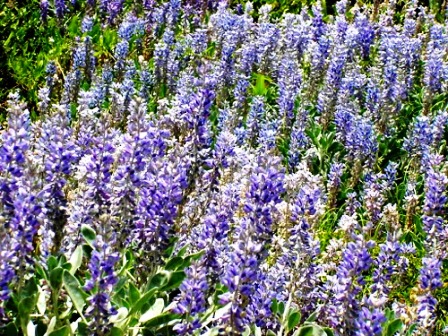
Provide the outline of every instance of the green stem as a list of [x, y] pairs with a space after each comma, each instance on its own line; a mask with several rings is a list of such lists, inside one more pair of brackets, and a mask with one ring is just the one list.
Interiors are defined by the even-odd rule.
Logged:
[[53, 314], [56, 319], [56, 326], [58, 326], [59, 318], [58, 319], [59, 315], [58, 310], [59, 310], [58, 303], [59, 294], [59, 290], [52, 290], [52, 296], [53, 310]]

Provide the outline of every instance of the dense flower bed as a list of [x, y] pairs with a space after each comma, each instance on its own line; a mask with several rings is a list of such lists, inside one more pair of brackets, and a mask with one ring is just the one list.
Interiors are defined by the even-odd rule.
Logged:
[[9, 94], [7, 125], [0, 134], [0, 335], [322, 335], [440, 335], [448, 322], [448, 292], [445, 287], [448, 235], [446, 212], [447, 166], [447, 138], [448, 32], [446, 23], [440, 23], [414, 0], [407, 3], [402, 11], [395, 11], [395, 1], [379, 7], [349, 6], [346, 0], [338, 1], [335, 16], [324, 16], [319, 4], [277, 20], [270, 17], [270, 5], [262, 6], [254, 21], [251, 3], [232, 9], [224, 2], [171, 0], [167, 2], [109, 0], [79, 2], [41, 0], [42, 25], [52, 21], [78, 35], [72, 41], [72, 56], [69, 65], [55, 59], [47, 65], [45, 85], [39, 90], [38, 118], [31, 122], [29, 109], [18, 93]]

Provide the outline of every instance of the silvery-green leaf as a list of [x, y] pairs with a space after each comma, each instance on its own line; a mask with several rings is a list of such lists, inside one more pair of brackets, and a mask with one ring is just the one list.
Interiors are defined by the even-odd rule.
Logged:
[[219, 335], [219, 328], [215, 327], [216, 328], [209, 329], [204, 333], [200, 335], [204, 336], [215, 336]]
[[249, 326], [246, 326], [244, 332], [243, 330], [242, 336], [250, 336], [251, 334], [251, 330]]
[[81, 288], [79, 281], [72, 275], [67, 271], [65, 270], [63, 274], [63, 282], [66, 289], [76, 309], [83, 319], [84, 319], [83, 313], [83, 309], [85, 305], [85, 294]]
[[73, 275], [74, 275], [82, 263], [83, 253], [83, 249], [81, 245], [79, 245], [75, 250], [71, 256], [69, 262], [71, 265], [70, 273]]
[[231, 303], [228, 303], [228, 304], [219, 309], [213, 314], [212, 314], [204, 321], [202, 325], [205, 326], [214, 321], [218, 320], [223, 317], [226, 313], [228, 313], [231, 307]]
[[44, 315], [46, 311], [46, 298], [45, 293], [41, 287], [39, 286], [38, 285], [38, 289], [39, 295], [38, 293], [37, 308], [40, 315]]
[[325, 331], [320, 326], [312, 324], [308, 324], [299, 328], [293, 335], [294, 336], [325, 336], [327, 335]]
[[163, 312], [165, 305], [164, 301], [162, 298], [158, 298], [152, 306], [140, 317], [139, 321], [140, 323], [144, 323], [150, 320], [159, 315]]
[[78, 328], [79, 323], [81, 319], [79, 317], [78, 319], [70, 324], [71, 333], [75, 335]]
[[28, 322], [27, 329], [27, 336], [35, 336], [35, 331], [36, 327], [31, 320]]
[[109, 318], [109, 322], [112, 323], [116, 323], [124, 319], [128, 316], [128, 309], [125, 307], [121, 307], [117, 310], [117, 314], [113, 315]]
[[56, 317], [52, 317], [52, 319], [51, 319], [46, 332], [44, 335], [44, 336], [48, 336], [53, 330], [54, 332], [54, 329], [56, 325], [57, 320]]

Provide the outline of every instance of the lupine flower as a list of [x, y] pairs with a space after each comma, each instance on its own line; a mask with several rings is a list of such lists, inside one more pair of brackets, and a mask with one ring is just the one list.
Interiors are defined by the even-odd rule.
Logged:
[[[43, 252], [47, 253], [52, 249], [55, 251], [59, 251], [62, 239], [63, 226], [65, 225], [67, 216], [65, 208], [67, 204], [67, 200], [63, 190], [67, 183], [67, 179], [73, 168], [74, 163], [78, 160], [78, 154], [77, 149], [73, 141], [71, 129], [67, 127], [69, 122], [64, 106], [55, 106], [55, 110], [52, 115], [47, 117], [44, 121], [42, 125], [43, 130], [35, 145], [35, 159], [43, 163], [44, 171], [40, 172], [44, 179], [41, 183], [41, 187], [46, 199], [45, 203], [46, 213], [49, 223], [46, 229], [47, 235], [50, 240], [46, 239], [41, 242], [44, 247]], [[55, 237], [50, 237], [52, 233]]]
[[89, 269], [91, 277], [84, 287], [85, 290], [93, 293], [88, 299], [89, 307], [84, 314], [92, 319], [89, 325], [90, 331], [97, 335], [105, 335], [112, 327], [108, 318], [118, 313], [116, 308], [112, 306], [110, 298], [113, 288], [118, 281], [118, 278], [114, 270], [115, 265], [120, 258], [119, 254], [111, 251], [110, 246], [104, 241], [102, 236], [97, 235], [95, 245], [89, 264]]
[[442, 31], [441, 26], [434, 24], [430, 29], [430, 35], [431, 39], [427, 46], [426, 57], [426, 62], [424, 78], [424, 83], [427, 90], [427, 94], [429, 95], [428, 99], [432, 99], [430, 98], [441, 89], [442, 68], [443, 64], [443, 58], [445, 54], [445, 50], [442, 46], [444, 39]]
[[41, 17], [43, 21], [46, 21], [48, 13], [48, 9], [49, 5], [48, 0], [41, 0], [40, 5], [41, 13]]
[[375, 309], [371, 311], [366, 308], [362, 308], [360, 313], [355, 322], [356, 331], [354, 335], [359, 336], [366, 335], [377, 336], [382, 335], [383, 328], [382, 325], [387, 320], [384, 314], [380, 309]]
[[56, 72], [56, 66], [53, 61], [51, 61], [47, 64], [46, 69], [46, 75], [47, 75], [46, 79], [46, 83], [47, 87], [51, 88], [53, 86], [54, 82], [54, 76]]
[[434, 298], [433, 293], [436, 289], [442, 287], [441, 274], [441, 262], [436, 258], [427, 258], [423, 258], [423, 264], [420, 271], [419, 286], [422, 293], [418, 298], [418, 322], [419, 330], [432, 330], [434, 322], [434, 315], [437, 304], [437, 299]]
[[[39, 196], [32, 192], [31, 185], [31, 181], [27, 181], [29, 182], [18, 188], [13, 201], [14, 212], [9, 223], [11, 231], [11, 249], [15, 252], [11, 261], [14, 268], [18, 282], [17, 286], [22, 288], [25, 278], [25, 274], [31, 270], [34, 266], [35, 261], [32, 255], [35, 249], [34, 240], [40, 231], [44, 221], [43, 206]], [[43, 254], [47, 254], [50, 252], [45, 250]], [[48, 233], [44, 231], [43, 234]]]
[[55, 0], [55, 4], [56, 14], [59, 19], [62, 19], [68, 10], [67, 6], [65, 2], [65, 0]]
[[139, 189], [145, 185], [147, 167], [150, 162], [148, 158], [155, 160], [162, 156], [165, 152], [166, 146], [164, 139], [168, 136], [167, 132], [157, 130], [146, 118], [146, 105], [139, 99], [135, 99], [132, 103], [131, 113], [128, 118], [128, 123], [127, 127], [128, 133], [123, 135], [120, 146], [117, 150], [118, 153], [116, 161], [117, 166], [113, 174], [112, 179], [114, 195], [111, 199], [111, 209], [112, 213], [117, 220], [112, 224], [116, 226], [116, 231], [120, 233], [118, 240], [122, 245], [132, 229], [135, 212], [134, 210], [139, 201]]
[[345, 166], [343, 163], [336, 162], [331, 165], [329, 173], [327, 179], [328, 181], [327, 188], [329, 195], [329, 204], [330, 208], [333, 206], [336, 199], [336, 195], [340, 186], [341, 182], [341, 179]]
[[403, 145], [403, 149], [407, 151], [410, 155], [414, 155], [421, 159], [426, 152], [427, 152], [432, 141], [432, 136], [430, 128], [430, 122], [428, 117], [424, 116], [418, 116], [415, 121], [411, 132], [408, 137], [404, 139]]
[[173, 234], [174, 225], [182, 199], [182, 192], [187, 186], [187, 173], [189, 166], [184, 164], [173, 154], [166, 156], [166, 161], [152, 164], [148, 168], [145, 179], [148, 183], [139, 190], [138, 201], [135, 211], [136, 220], [133, 226], [129, 243], [135, 242], [137, 251], [146, 251], [142, 256], [142, 268], [149, 267], [144, 261], [145, 254], [155, 254], [157, 256], [168, 247], [169, 242]]
[[[65, 253], [70, 254], [80, 242], [79, 231], [83, 224], [91, 225], [98, 234], [103, 236], [107, 244], [111, 243], [105, 239], [107, 239], [112, 228], [109, 226], [101, 225], [100, 220], [101, 217], [110, 213], [110, 198], [112, 191], [111, 187], [112, 169], [114, 162], [116, 132], [112, 129], [108, 128], [110, 121], [104, 118], [97, 119], [92, 124], [93, 131], [86, 129], [89, 131], [86, 135], [88, 139], [85, 144], [79, 143], [82, 155], [76, 168], [76, 178], [79, 182], [79, 186], [75, 193], [84, 195], [81, 197], [75, 197], [69, 202], [68, 206], [70, 214], [64, 231], [65, 235], [63, 244]], [[91, 205], [92, 201], [95, 205], [92, 209]]]
[[343, 71], [347, 56], [347, 47], [343, 44], [339, 44], [334, 47], [333, 55], [331, 55], [331, 62], [328, 68], [326, 76], [325, 85], [323, 89], [319, 94], [318, 98], [317, 107], [322, 116], [322, 121], [325, 126], [328, 123], [332, 117], [335, 101], [336, 103], [336, 98], [342, 79]]
[[2, 214], [4, 216], [12, 215], [13, 207], [13, 197], [12, 193], [17, 190], [20, 184], [20, 180], [26, 173], [26, 154], [30, 147], [30, 116], [25, 104], [19, 102], [19, 94], [10, 94], [8, 98], [8, 126], [7, 130], [3, 131], [1, 135], [0, 160], [0, 182]]
[[385, 201], [385, 192], [384, 187], [380, 181], [378, 176], [374, 176], [370, 181], [366, 181], [366, 184], [364, 198], [365, 205], [367, 212], [367, 216], [374, 226], [379, 220], [381, 213], [382, 207]]
[[81, 32], [83, 33], [87, 33], [91, 31], [94, 22], [92, 17], [90, 16], [85, 16], [83, 19], [81, 26]]
[[429, 165], [427, 169], [425, 187], [425, 196], [423, 208], [423, 214], [422, 219], [425, 232], [427, 236], [426, 241], [430, 248], [432, 248], [431, 252], [436, 253], [438, 243], [443, 235], [444, 220], [442, 216], [444, 207], [448, 199], [446, 195], [448, 184], [448, 177], [442, 172], [438, 168], [442, 159], [439, 155], [431, 155], [428, 161]]
[[254, 284], [258, 278], [260, 261], [266, 258], [263, 237], [269, 237], [272, 229], [272, 218], [270, 204], [279, 203], [279, 194], [283, 191], [282, 174], [272, 168], [265, 170], [258, 168], [251, 177], [250, 185], [243, 208], [246, 215], [241, 221], [240, 226], [235, 233], [235, 242], [232, 246], [230, 261], [223, 274], [222, 283], [228, 288], [228, 292], [220, 298], [223, 303], [231, 302], [230, 312], [221, 320], [230, 328], [229, 333], [241, 332], [246, 322], [254, 322], [254, 312], [248, 309], [252, 300], [251, 296], [255, 294]]
[[116, 67], [116, 68], [121, 70], [124, 66], [124, 61], [128, 54], [129, 50], [129, 45], [128, 41], [124, 40], [122, 40], [116, 45], [115, 50]]
[[337, 136], [345, 145], [349, 153], [349, 158], [353, 160], [358, 159], [362, 161], [366, 161], [366, 166], [371, 166], [374, 161], [375, 155], [378, 149], [378, 144], [375, 130], [371, 122], [361, 117], [355, 117], [351, 112], [342, 108], [336, 113], [335, 120], [337, 128]]
[[357, 294], [361, 291], [364, 281], [362, 274], [371, 267], [372, 261], [369, 251], [374, 245], [374, 241], [366, 241], [361, 237], [355, 235], [356, 241], [348, 243], [346, 248], [343, 253], [342, 260], [337, 269], [335, 275], [331, 277], [329, 282], [332, 293], [332, 302], [326, 307], [328, 323], [332, 326], [337, 334], [343, 334], [344, 330], [348, 330], [352, 329], [355, 322], [360, 310], [359, 303], [356, 299]]
[[186, 275], [186, 280], [184, 280], [180, 287], [181, 294], [177, 297], [177, 304], [173, 311], [179, 314], [185, 315], [185, 320], [181, 323], [177, 324], [174, 329], [179, 335], [190, 335], [202, 325], [196, 315], [206, 310], [206, 294], [208, 287], [206, 276], [206, 269], [198, 263], [194, 263], [185, 271]]
[[413, 247], [405, 244], [399, 243], [399, 232], [395, 231], [391, 231], [387, 236], [386, 242], [380, 245], [380, 251], [378, 257], [373, 261], [374, 266], [371, 289], [371, 295], [366, 300], [366, 305], [373, 308], [384, 308], [388, 300], [388, 296], [392, 287], [391, 283], [392, 277], [401, 272], [408, 267], [408, 262], [404, 255], [404, 254], [413, 252]]
[[38, 100], [39, 98], [38, 106], [39, 110], [43, 113], [44, 113], [48, 110], [50, 103], [50, 89], [47, 87], [42, 87], [44, 88], [40, 88], [38, 92]]
[[196, 242], [198, 249], [205, 249], [204, 255], [202, 259], [204, 263], [204, 267], [208, 267], [207, 277], [210, 281], [210, 287], [220, 274], [221, 275], [223, 267], [223, 254], [226, 250], [226, 240], [228, 237], [233, 216], [239, 204], [240, 198], [234, 185], [222, 187], [221, 198], [219, 202], [210, 204], [209, 209], [201, 227], [198, 241]]
[[[257, 33], [258, 37], [256, 41], [257, 55], [257, 62], [258, 66], [262, 69], [268, 69], [272, 64], [274, 60], [275, 50], [279, 41], [280, 37], [280, 32], [279, 28], [275, 25], [266, 20], [261, 22], [258, 28]], [[264, 7], [266, 10], [266, 17], [268, 14], [268, 8], [266, 4]]]
[[375, 33], [374, 29], [368, 19], [364, 14], [357, 12], [355, 19], [354, 24], [358, 31], [358, 34], [356, 38], [356, 41], [361, 51], [361, 55], [365, 58], [369, 57], [371, 47], [374, 41]]
[[306, 133], [306, 128], [307, 112], [300, 108], [297, 115], [291, 131], [291, 136], [289, 150], [289, 162], [290, 166], [294, 168], [299, 164], [301, 157], [302, 153], [307, 147], [310, 141]]
[[277, 137], [278, 131], [280, 127], [280, 121], [274, 117], [273, 119], [268, 119], [262, 124], [259, 135], [259, 139], [260, 147], [265, 150], [270, 151], [276, 148]]
[[291, 211], [291, 218], [292, 226], [290, 230], [288, 239], [284, 246], [284, 254], [278, 259], [277, 264], [273, 272], [283, 273], [279, 269], [284, 268], [284, 279], [276, 286], [280, 287], [276, 297], [285, 303], [289, 300], [293, 300], [294, 304], [298, 305], [304, 315], [310, 314], [316, 309], [319, 298], [318, 287], [319, 280], [318, 279], [319, 267], [315, 261], [320, 253], [320, 248], [317, 240], [311, 232], [311, 227], [309, 223], [309, 219], [317, 214], [317, 210], [320, 202], [321, 194], [319, 189], [313, 189], [309, 186], [304, 186], [299, 192]]
[[291, 127], [294, 117], [295, 102], [297, 98], [300, 91], [300, 87], [302, 79], [300, 72], [297, 71], [298, 67], [292, 59], [286, 56], [282, 61], [280, 66], [279, 73], [279, 96], [278, 100], [279, 110], [279, 115], [284, 118], [286, 127]]
[[432, 134], [430, 137], [432, 140], [432, 146], [433, 148], [437, 148], [440, 146], [440, 142], [443, 138], [446, 127], [448, 124], [448, 113], [445, 111], [440, 111], [433, 119], [431, 126], [431, 130]]
[[121, 12], [123, 10], [124, 0], [109, 0], [107, 6], [108, 21], [111, 23], [115, 21], [115, 20]]
[[260, 124], [264, 117], [265, 111], [265, 105], [264, 98], [256, 96], [252, 100], [246, 123], [246, 129], [244, 135], [244, 140], [247, 144], [252, 146], [256, 145], [260, 130], [261, 127]]
[[0, 160], [0, 194], [1, 200], [0, 205], [1, 209], [0, 216], [1, 221], [0, 230], [0, 295], [0, 306], [11, 297], [11, 285], [17, 280], [21, 281], [26, 272], [33, 264], [31, 253], [34, 249], [33, 240], [39, 229], [40, 223], [38, 217], [41, 210], [40, 204], [32, 205], [36, 198], [34, 194], [31, 194], [29, 177], [27, 173], [27, 153], [30, 147], [30, 127], [29, 112], [24, 104], [20, 102], [18, 93], [8, 95], [8, 128], [1, 133]]

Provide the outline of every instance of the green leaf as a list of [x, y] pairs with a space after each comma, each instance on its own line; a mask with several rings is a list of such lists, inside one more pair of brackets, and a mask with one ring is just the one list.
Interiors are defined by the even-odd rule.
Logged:
[[16, 327], [14, 323], [12, 322], [11, 322], [4, 327], [5, 328], [0, 328], [0, 333], [4, 335], [13, 336], [18, 336], [18, 332]]
[[84, 238], [89, 245], [93, 247], [95, 239], [96, 239], [96, 234], [95, 232], [90, 226], [86, 225], [82, 225], [81, 229], [81, 233]]
[[[178, 251], [177, 256], [179, 257], [183, 257], [187, 251], [187, 250], [189, 246], [187, 243], [185, 246], [184, 246]], [[176, 245], [174, 244], [173, 244], [169, 247], [173, 247]]]
[[114, 289], [114, 296], [118, 296], [118, 297], [122, 298], [126, 297], [127, 293], [127, 292], [124, 287], [125, 287], [127, 280], [125, 277], [121, 277], [118, 282], [115, 286]]
[[66, 269], [63, 274], [63, 282], [64, 286], [72, 301], [77, 311], [81, 316], [84, 320], [83, 314], [82, 316], [83, 308], [85, 305], [85, 299], [87, 296], [82, 289], [77, 279], [69, 272]]
[[59, 291], [60, 288], [62, 284], [62, 277], [64, 270], [62, 267], [58, 266], [50, 272], [50, 285], [53, 290], [58, 291]]
[[311, 323], [311, 322], [315, 322], [316, 321], [318, 316], [318, 312], [316, 312], [312, 313], [307, 319], [306, 322]]
[[253, 95], [256, 96], [266, 96], [268, 91], [266, 83], [271, 81], [269, 78], [262, 74], [256, 74], [256, 82], [254, 86], [253, 87]]
[[122, 266], [118, 272], [119, 275], [121, 276], [125, 274], [128, 270], [131, 270], [134, 264], [134, 259], [131, 252], [129, 250], [125, 250], [127, 251], [123, 254], [123, 259]]
[[188, 263], [189, 264], [185, 266], [189, 266], [190, 265], [192, 260], [196, 260], [196, 261], [200, 259], [204, 253], [203, 249], [202, 251], [196, 252], [198, 253], [191, 254], [184, 258]]
[[319, 326], [315, 325], [305, 325], [307, 326], [303, 326], [296, 331], [293, 335], [294, 336], [326, 336], [326, 334], [324, 330]]
[[88, 325], [86, 322], [80, 322], [79, 324], [78, 322], [78, 326], [76, 334], [78, 336], [90, 336], [91, 334], [89, 330]]
[[46, 272], [42, 266], [43, 265], [37, 264], [35, 266], [36, 273], [42, 278], [46, 280], [48, 280], [48, 278]]
[[184, 271], [178, 271], [170, 273], [168, 280], [168, 282], [163, 288], [164, 291], [168, 291], [173, 289], [177, 289], [183, 281], [185, 279], [185, 275]]
[[158, 288], [153, 288], [147, 292], [133, 305], [132, 306], [130, 310], [129, 315], [130, 316], [134, 315], [136, 312], [140, 312], [142, 308], [154, 295], [157, 292]]
[[395, 314], [391, 309], [387, 308], [384, 310], [384, 314], [385, 316], [387, 321], [389, 321], [395, 319]]
[[[76, 121], [78, 116], [77, 115], [77, 109], [76, 104], [72, 103], [70, 105], [70, 115], [73, 120]], [[93, 231], [94, 234], [94, 231], [89, 227], [89, 229]], [[86, 240], [89, 244], [89, 240], [88, 242], [86, 238]]]
[[413, 335], [415, 330], [417, 326], [416, 324], [412, 324], [409, 328], [406, 333], [406, 336], [410, 336]]
[[23, 288], [19, 294], [20, 295], [20, 299], [28, 297], [32, 297], [36, 298], [36, 295], [38, 291], [38, 286], [37, 286], [35, 278], [32, 278], [27, 281], [25, 286]]
[[81, 245], [77, 247], [74, 252], [71, 256], [69, 262], [71, 265], [70, 273], [73, 275], [74, 275], [81, 265], [82, 263], [83, 253], [83, 249]]
[[168, 283], [169, 275], [170, 277], [170, 272], [166, 271], [162, 271], [154, 275], [151, 280], [148, 284], [148, 290], [151, 290], [155, 288], [159, 289], [166, 285]]
[[72, 267], [72, 263], [71, 265], [70, 262], [64, 262], [66, 263], [62, 263], [61, 267], [65, 270], [70, 271]]
[[27, 330], [29, 322], [30, 322], [30, 316], [34, 309], [36, 305], [37, 298], [36, 295], [32, 295], [34, 296], [27, 296], [23, 298], [20, 302], [18, 306], [18, 310], [20, 319], [20, 323], [22, 330]]
[[120, 336], [124, 335], [123, 331], [119, 328], [115, 327], [113, 327], [110, 332], [110, 335], [113, 336]]
[[393, 336], [402, 329], [403, 325], [403, 323], [400, 319], [396, 319], [387, 324], [385, 336]]
[[177, 321], [181, 321], [178, 319], [179, 315], [171, 313], [165, 313], [163, 314], [155, 317], [150, 320], [144, 324], [145, 327], [149, 327], [153, 328], [155, 327], [159, 327], [165, 324], [172, 323]]
[[58, 329], [50, 333], [49, 336], [66, 336], [70, 335], [70, 328], [68, 326], [64, 326], [64, 327]]
[[323, 327], [323, 329], [325, 332], [327, 336], [334, 336], [334, 333], [332, 329], [328, 327]]
[[283, 314], [285, 310], [285, 306], [284, 302], [279, 302], [278, 305], [277, 309], [277, 313], [280, 315], [284, 315]]
[[140, 317], [139, 322], [141, 323], [145, 323], [151, 320], [162, 313], [164, 309], [165, 305], [164, 301], [162, 298], [158, 298], [152, 306]]
[[185, 262], [183, 258], [179, 257], [174, 257], [166, 263], [165, 268], [167, 270], [171, 270], [175, 271], [181, 268], [182, 270], [184, 267]]
[[129, 293], [130, 303], [133, 304], [137, 302], [140, 299], [141, 295], [139, 291], [133, 283], [129, 283]]
[[294, 311], [289, 314], [287, 324], [287, 330], [290, 331], [294, 329], [299, 323], [301, 319], [301, 315], [300, 312], [296, 311]]
[[103, 31], [103, 36], [102, 34], [103, 40], [103, 45], [106, 50], [112, 51], [113, 48], [116, 43], [117, 37], [116, 32], [112, 29], [107, 29]]
[[68, 25], [68, 30], [72, 36], [74, 36], [79, 35], [78, 30], [79, 24], [78, 20], [79, 20], [77, 16], [74, 16], [70, 22], [69, 27]]
[[278, 301], [275, 299], [274, 299], [271, 304], [271, 312], [275, 314], [279, 313], [278, 312]]

